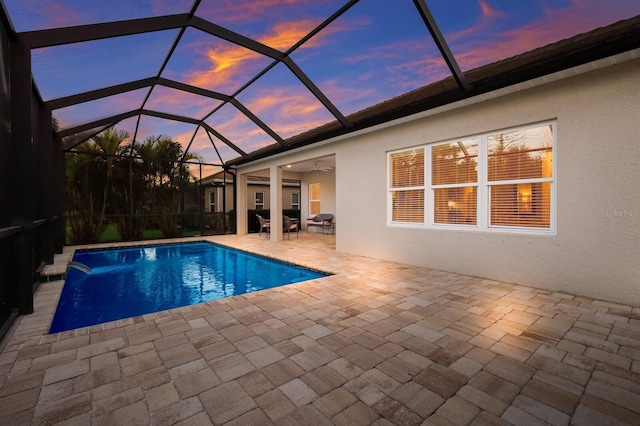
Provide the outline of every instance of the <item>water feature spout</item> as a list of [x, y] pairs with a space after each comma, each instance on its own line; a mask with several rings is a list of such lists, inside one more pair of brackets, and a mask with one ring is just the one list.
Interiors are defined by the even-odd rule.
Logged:
[[79, 262], [71, 261], [70, 261], [67, 267], [67, 273], [69, 269], [69, 268], [73, 268], [83, 272], [89, 275], [92, 271], [92, 269], [86, 265]]

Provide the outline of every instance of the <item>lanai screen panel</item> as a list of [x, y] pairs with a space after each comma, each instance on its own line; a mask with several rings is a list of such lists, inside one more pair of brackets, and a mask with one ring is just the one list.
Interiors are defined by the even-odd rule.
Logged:
[[231, 1], [203, 0], [197, 10], [196, 15], [210, 21], [215, 22], [233, 31], [256, 40], [277, 50], [284, 51], [290, 48], [302, 38], [347, 2], [336, 0], [308, 1], [272, 1], [268, 2], [251, 0], [235, 0]]
[[211, 141], [207, 135], [206, 129], [200, 127], [197, 132], [195, 137], [191, 143], [191, 145], [189, 149], [189, 153], [196, 154], [201, 158], [206, 159], [206, 163], [218, 164], [222, 164], [222, 161], [219, 156]]
[[189, 117], [197, 119], [202, 119], [222, 103], [220, 100], [183, 91], [163, 86], [155, 86], [144, 108], [146, 109], [173, 114], [185, 117]]
[[293, 53], [292, 57], [338, 108], [345, 116], [417, 88], [450, 76], [450, 72], [411, 0], [368, 0], [357, 4]]
[[162, 75], [163, 77], [224, 94], [231, 95], [241, 88], [248, 80], [252, 78], [274, 60], [250, 50], [193, 28], [188, 28], [185, 32]]
[[327, 123], [336, 119], [324, 106], [302, 83], [284, 64], [278, 64], [239, 95], [238, 99], [258, 117], [283, 138], [293, 136]]
[[[168, 137], [181, 145], [183, 153], [186, 152], [192, 137], [198, 127], [194, 124], [188, 123], [161, 118], [142, 115], [139, 123], [138, 132], [136, 136], [136, 146], [138, 146], [150, 138]], [[203, 157], [202, 161], [208, 161], [209, 159]]]
[[275, 143], [274, 139], [234, 106], [228, 102], [221, 108], [204, 121], [226, 138], [232, 141], [239, 148], [246, 152], [251, 152], [269, 145]]
[[[220, 143], [230, 142], [249, 154], [272, 144], [337, 120], [346, 133], [350, 122], [343, 117], [452, 76], [450, 71], [419, 11], [426, 3], [455, 60], [464, 71], [507, 58], [640, 14], [639, 0], [549, 0], [533, 2], [502, 0], [462, 0], [455, 2], [443, 0], [272, 0], [266, 1], [244, 0], [118, 0], [117, 5], [101, 0], [2, 0], [17, 33], [81, 25], [104, 24], [100, 31], [86, 26], [68, 34], [81, 39], [111, 34], [115, 37], [32, 50], [33, 76], [45, 102], [79, 94], [82, 105], [56, 110], [64, 127], [77, 125], [79, 133], [98, 116], [142, 108], [183, 116], [195, 121], [204, 119], [220, 131]], [[143, 79], [145, 84], [156, 84], [149, 100], [139, 105], [125, 103], [127, 96], [116, 95], [115, 88], [94, 95], [108, 97], [95, 101], [85, 93]], [[197, 147], [182, 129], [183, 123], [156, 119], [153, 133], [179, 138], [190, 149]], [[567, 66], [592, 59], [588, 54], [607, 55], [603, 51], [592, 50], [569, 57]], [[218, 106], [234, 97], [251, 112], [236, 111], [230, 102], [218, 111]], [[394, 116], [390, 110], [377, 109], [372, 124]], [[158, 77], [193, 86], [184, 92], [163, 86], [181, 85], [153, 78]], [[159, 28], [148, 33], [118, 37], [113, 28], [126, 32]], [[211, 105], [199, 95], [185, 94], [203, 89], [213, 92]], [[540, 64], [541, 73], [558, 71], [558, 62]], [[254, 115], [278, 135], [247, 121]], [[462, 87], [460, 97], [475, 95], [457, 74]], [[223, 158], [236, 159], [240, 153], [226, 147]], [[60, 31], [48, 39], [56, 44]], [[183, 28], [159, 29], [191, 23]], [[138, 136], [150, 133], [142, 126]], [[186, 20], [189, 13], [194, 13], [194, 21]], [[160, 17], [143, 22], [131, 20]], [[135, 90], [139, 85], [133, 84], [125, 90]], [[357, 129], [359, 117], [352, 117]]]
[[71, 26], [92, 24], [183, 13], [188, 13], [194, 0], [175, 0], [167, 1], [145, 0], [118, 0], [114, 2], [99, 0], [39, 0], [35, 1], [21, 0], [3, 0], [18, 32]]
[[[208, 137], [200, 138], [200, 133], [197, 138], [200, 142], [196, 148], [208, 151], [212, 150], [212, 148], [214, 145], [222, 160], [222, 161], [226, 162], [231, 160], [240, 156], [240, 154], [219, 139], [213, 134], [210, 135], [213, 145], [206, 146], [207, 141], [210, 145], [211, 143]], [[219, 163], [219, 160], [211, 162]]]
[[640, 14], [640, 1], [635, 0], [587, 1], [571, 1], [565, 0], [540, 2], [536, 1], [516, 1], [504, 0], [492, 1], [460, 0], [455, 2], [455, 8], [448, 0], [432, 0], [427, 2], [460, 67], [464, 71], [517, 55]]
[[154, 76], [157, 74], [177, 35], [177, 29], [150, 33], [104, 39], [32, 50], [32, 71], [41, 93], [45, 101]]
[[67, 107], [54, 110], [53, 115], [58, 121], [61, 130], [77, 126], [85, 123], [92, 122], [127, 112], [133, 109], [137, 109], [141, 107], [149, 89], [140, 89], [136, 90], [77, 104]]

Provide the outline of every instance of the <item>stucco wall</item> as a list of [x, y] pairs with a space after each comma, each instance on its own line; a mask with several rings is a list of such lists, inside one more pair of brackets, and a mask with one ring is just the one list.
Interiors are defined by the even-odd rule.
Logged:
[[[302, 194], [301, 217], [304, 219], [314, 216], [309, 213], [309, 184], [320, 184], [321, 195], [320, 204], [321, 213], [333, 214], [337, 222], [336, 205], [336, 185], [335, 170], [333, 169], [326, 172], [316, 171], [302, 174]], [[306, 222], [303, 220], [302, 229], [306, 229]]]
[[[636, 60], [434, 116], [423, 118], [333, 144], [338, 164], [336, 171], [336, 212], [340, 222], [337, 235], [337, 250], [439, 269], [614, 301], [640, 303], [640, 61]], [[554, 159], [557, 163], [557, 235], [546, 236], [446, 230], [387, 227], [386, 182], [386, 151], [533, 123], [557, 118], [557, 148]]]

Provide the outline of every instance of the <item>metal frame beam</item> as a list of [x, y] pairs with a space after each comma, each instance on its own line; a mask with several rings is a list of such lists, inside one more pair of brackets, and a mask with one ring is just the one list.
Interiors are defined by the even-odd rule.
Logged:
[[91, 101], [135, 90], [153, 85], [156, 79], [152, 77], [125, 83], [77, 94], [50, 100], [45, 102], [52, 110], [63, 108], [77, 104]]
[[130, 91], [152, 86], [159, 85], [199, 95], [224, 101], [230, 101], [231, 97], [218, 92], [212, 91], [165, 78], [150, 77], [147, 78], [81, 93], [60, 98], [53, 99], [45, 102], [51, 109], [58, 109], [74, 105], [124, 93]]
[[346, 118], [337, 108], [311, 80], [297, 65], [290, 57], [288, 57], [283, 61], [294, 74], [314, 95], [324, 106], [327, 109], [340, 121], [343, 126], [348, 128], [352, 126]]
[[433, 38], [437, 46], [444, 58], [455, 79], [459, 85], [465, 92], [469, 92], [471, 88], [460, 68], [445, 39], [427, 5], [425, 0], [413, 0], [416, 7]]
[[[223, 39], [273, 59], [273, 63], [236, 93], [230, 96], [160, 77], [162, 68], [157, 76], [51, 100], [45, 103], [52, 109], [58, 109], [146, 87], [152, 87], [157, 84], [231, 103], [283, 147], [287, 145], [281, 137], [235, 98], [238, 94], [279, 62], [283, 62], [291, 71], [344, 127], [350, 127], [350, 123], [338, 109], [288, 55], [340, 16], [360, 0], [352, 0], [327, 19], [285, 53], [279, 51], [261, 43], [196, 16], [194, 7], [190, 13], [69, 27], [25, 32], [21, 34], [26, 44], [32, 48], [39, 48], [158, 31], [181, 28], [181, 34], [189, 26]], [[76, 128], [94, 128], [93, 124], [105, 122], [100, 120]], [[167, 63], [176, 47], [175, 42], [163, 65]], [[129, 112], [115, 117], [130, 117], [136, 113]], [[60, 137], [69, 136], [69, 129], [59, 133]], [[182, 121], [195, 123], [194, 119], [185, 120], [184, 116]], [[210, 114], [196, 124], [203, 123]], [[225, 138], [221, 138], [226, 143], [233, 144]], [[148, 97], [141, 106], [142, 111]]]
[[248, 159], [250, 157], [245, 152], [236, 146], [225, 137], [214, 129], [211, 126], [206, 123], [202, 123], [202, 128], [203, 126], [206, 130], [214, 135], [223, 142], [231, 148], [233, 149], [241, 155], [244, 159]]
[[85, 25], [30, 31], [19, 33], [32, 49], [103, 39], [166, 30], [181, 28], [189, 25], [190, 19], [190, 14], [178, 14], [165, 16], [119, 21]]
[[[61, 138], [109, 124], [114, 124], [125, 119], [138, 115], [143, 115], [170, 120], [177, 121], [202, 126], [234, 150], [244, 158], [248, 158], [247, 154], [209, 125], [197, 119], [152, 110], [138, 109], [98, 120], [78, 126], [60, 131], [57, 135]], [[69, 150], [76, 145], [63, 147], [64, 150]]]
[[238, 45], [258, 53], [276, 60], [283, 60], [285, 55], [286, 54], [240, 34], [227, 29], [204, 19], [194, 16], [190, 21], [190, 26]]
[[282, 138], [274, 131], [259, 118], [256, 116], [239, 101], [235, 98], [232, 98], [230, 102], [233, 105], [244, 114], [258, 126], [264, 131], [268, 134], [281, 145], [286, 147], [286, 144]]

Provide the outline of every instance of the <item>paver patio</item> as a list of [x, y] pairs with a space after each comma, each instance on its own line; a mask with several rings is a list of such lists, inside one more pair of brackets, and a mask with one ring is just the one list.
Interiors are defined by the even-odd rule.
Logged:
[[193, 425], [324, 425], [538, 424], [565, 425], [640, 424], [640, 307], [636, 307], [335, 252], [335, 236], [301, 232], [299, 238], [276, 243], [256, 235], [207, 237], [212, 241], [335, 273], [326, 278], [47, 336], [63, 281], [44, 282], [37, 291], [34, 314], [20, 318], [0, 346], [0, 424], [29, 424], [112, 425], [116, 424]]

